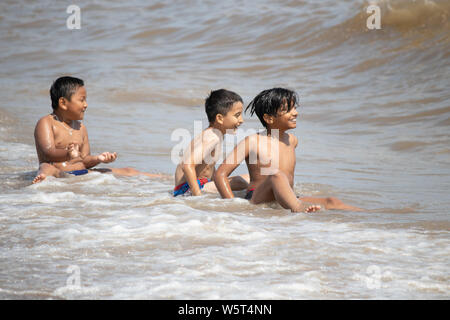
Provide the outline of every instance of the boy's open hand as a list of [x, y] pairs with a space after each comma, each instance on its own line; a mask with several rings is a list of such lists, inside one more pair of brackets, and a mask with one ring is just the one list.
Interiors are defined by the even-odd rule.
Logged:
[[70, 143], [67, 148], [69, 157], [70, 159], [68, 160], [71, 160], [80, 157], [79, 145], [75, 143]]
[[117, 154], [116, 152], [112, 153], [108, 152], [104, 152], [96, 157], [102, 163], [109, 163], [115, 161], [116, 157], [117, 159]]

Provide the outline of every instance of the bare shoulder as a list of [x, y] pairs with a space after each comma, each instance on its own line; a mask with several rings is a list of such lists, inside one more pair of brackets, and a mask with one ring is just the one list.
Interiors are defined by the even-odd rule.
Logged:
[[243, 142], [247, 144], [245, 145], [248, 146], [249, 151], [256, 151], [258, 150], [259, 140], [262, 138], [267, 138], [264, 136], [262, 136], [258, 133], [256, 133], [245, 137], [245, 139], [243, 139]]
[[251, 143], [257, 143], [260, 138], [260, 134], [258, 133], [254, 133], [256, 134], [252, 134], [248, 136], [246, 136], [244, 140]]
[[49, 123], [53, 120], [53, 116], [51, 114], [47, 114], [49, 115], [46, 115], [42, 117], [38, 120], [37, 125], [40, 124]]
[[204, 129], [206, 130], [203, 130], [201, 136], [200, 134], [202, 144], [206, 147], [209, 146], [214, 146], [221, 142], [221, 140], [224, 138], [221, 139], [220, 135], [212, 130], [208, 129]]
[[40, 118], [37, 122], [35, 127], [35, 131], [39, 131], [44, 130], [47, 128], [51, 128], [53, 118], [54, 117], [50, 114]]

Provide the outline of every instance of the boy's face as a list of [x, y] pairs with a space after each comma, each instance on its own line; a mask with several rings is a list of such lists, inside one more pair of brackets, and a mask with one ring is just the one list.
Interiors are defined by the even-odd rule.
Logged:
[[65, 117], [70, 120], [83, 120], [85, 111], [88, 105], [87, 102], [87, 95], [85, 87], [81, 86], [82, 87], [78, 87], [74, 94], [72, 94], [70, 100], [64, 98], [60, 98], [60, 104], [59, 109], [63, 112]]
[[271, 125], [272, 128], [276, 128], [282, 130], [287, 130], [296, 128], [296, 122], [298, 114], [297, 109], [296, 111], [297, 106], [293, 105], [289, 111], [287, 105], [283, 105], [278, 111], [276, 117], [273, 117], [273, 122]]
[[223, 127], [226, 131], [226, 133], [235, 133], [237, 128], [244, 122], [242, 116], [243, 110], [243, 106], [242, 102], [235, 102], [231, 108], [223, 118], [223, 121], [222, 125]]

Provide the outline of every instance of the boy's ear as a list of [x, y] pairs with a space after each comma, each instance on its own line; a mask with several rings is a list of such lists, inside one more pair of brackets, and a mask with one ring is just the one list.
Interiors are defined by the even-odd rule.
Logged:
[[66, 101], [67, 100], [63, 97], [60, 97], [58, 101], [58, 107], [64, 110], [67, 110]]
[[273, 124], [274, 118], [273, 116], [266, 114], [264, 114], [263, 117], [264, 121], [268, 124]]
[[219, 114], [216, 115], [216, 122], [220, 123], [218, 124], [223, 124], [224, 117], [223, 115], [219, 113]]

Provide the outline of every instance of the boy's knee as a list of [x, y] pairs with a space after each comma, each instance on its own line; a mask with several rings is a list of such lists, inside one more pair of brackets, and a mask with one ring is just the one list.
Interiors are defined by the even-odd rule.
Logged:
[[52, 168], [53, 166], [48, 163], [41, 163], [39, 166], [39, 168], [40, 170]]
[[47, 176], [62, 177], [66, 174], [61, 170], [60, 170], [53, 165], [48, 163], [41, 163], [39, 166], [38, 174], [43, 174]]
[[329, 197], [327, 198], [326, 199], [327, 206], [336, 206], [342, 202], [338, 199], [334, 197]]
[[47, 163], [41, 163], [39, 166], [39, 171], [44, 171], [48, 173], [51, 172], [53, 174], [55, 172], [59, 172], [60, 170], [56, 168], [56, 167], [51, 164]]
[[269, 176], [271, 177], [269, 178], [274, 179], [281, 179], [286, 178], [286, 176], [282, 171], [278, 170]]

